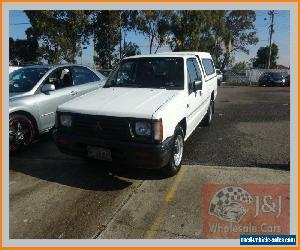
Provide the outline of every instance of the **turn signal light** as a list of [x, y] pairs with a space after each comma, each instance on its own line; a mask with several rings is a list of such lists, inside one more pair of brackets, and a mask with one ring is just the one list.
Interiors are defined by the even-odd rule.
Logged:
[[159, 141], [161, 142], [163, 139], [163, 124], [161, 119], [154, 122], [154, 140]]

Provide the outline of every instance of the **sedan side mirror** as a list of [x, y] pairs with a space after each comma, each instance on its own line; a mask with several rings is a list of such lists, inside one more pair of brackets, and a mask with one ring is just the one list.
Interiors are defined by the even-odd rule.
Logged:
[[193, 83], [193, 87], [194, 91], [201, 90], [202, 90], [202, 81], [200, 80], [195, 80]]
[[50, 92], [55, 90], [55, 85], [53, 84], [45, 84], [42, 88], [41, 92], [42, 91], [44, 93], [48, 95], [49, 93]]
[[48, 93], [55, 90], [55, 85], [53, 84], [46, 84], [44, 85], [43, 86], [41, 90], [41, 92], [45, 93], [46, 94], [50, 94]]

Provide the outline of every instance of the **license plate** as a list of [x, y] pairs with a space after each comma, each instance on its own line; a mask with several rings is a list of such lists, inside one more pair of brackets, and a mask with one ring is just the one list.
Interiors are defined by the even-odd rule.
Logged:
[[88, 157], [99, 160], [108, 161], [112, 161], [111, 152], [109, 149], [107, 149], [99, 147], [87, 146], [87, 149]]

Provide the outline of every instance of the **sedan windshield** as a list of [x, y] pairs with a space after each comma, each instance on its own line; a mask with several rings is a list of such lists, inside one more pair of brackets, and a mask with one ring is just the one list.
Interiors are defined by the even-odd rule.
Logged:
[[167, 57], [144, 57], [142, 58], [125, 59], [121, 64], [110, 76], [105, 86], [106, 87], [127, 87], [150, 88], [168, 88], [183, 89], [184, 87], [183, 58]]
[[49, 69], [47, 68], [43, 68], [25, 67], [27, 68], [22, 68], [14, 71], [10, 74], [9, 75], [9, 92], [25, 92], [30, 91], [45, 74]]

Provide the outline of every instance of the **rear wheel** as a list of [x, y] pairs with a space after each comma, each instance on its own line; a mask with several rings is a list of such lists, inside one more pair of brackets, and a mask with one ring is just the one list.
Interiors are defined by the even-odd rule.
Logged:
[[9, 125], [9, 146], [10, 152], [19, 152], [27, 148], [32, 142], [36, 134], [36, 132], [34, 124], [32, 120], [25, 115], [19, 114], [13, 114], [10, 116]]
[[180, 127], [182, 126], [177, 126], [177, 128], [175, 129], [173, 146], [171, 155], [170, 159], [168, 163], [165, 167], [162, 168], [162, 171], [165, 176], [170, 177], [176, 175], [179, 171], [181, 167], [183, 154], [184, 146], [184, 133], [182, 128]]

